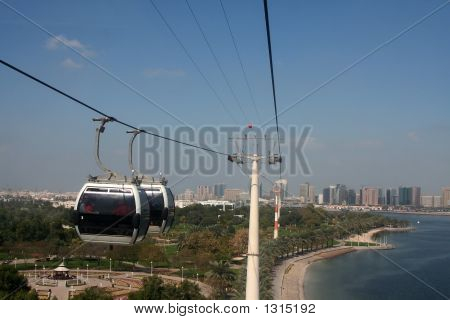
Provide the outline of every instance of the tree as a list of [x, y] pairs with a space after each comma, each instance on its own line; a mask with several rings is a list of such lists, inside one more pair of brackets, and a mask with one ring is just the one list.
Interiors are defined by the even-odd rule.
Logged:
[[229, 292], [231, 290], [232, 284], [236, 277], [233, 271], [232, 271], [228, 262], [221, 260], [223, 261], [218, 261], [211, 263], [212, 269], [205, 274], [208, 282], [213, 287], [214, 291], [214, 298], [219, 299], [224, 299], [228, 298]]
[[18, 273], [18, 271], [10, 266], [0, 266], [0, 299], [17, 300], [37, 300], [38, 298], [36, 291], [31, 289], [28, 285], [26, 278], [22, 275]]
[[162, 263], [167, 262], [167, 258], [164, 249], [164, 247], [160, 246], [155, 245], [157, 244], [144, 242], [145, 243], [141, 243], [138, 245], [139, 250], [138, 257], [140, 262], [143, 261], [148, 261], [148, 262], [152, 261], [153, 263], [160, 262]]
[[204, 230], [200, 231], [196, 231], [188, 233], [180, 239], [179, 248], [181, 258], [182, 257], [192, 257], [189, 259], [194, 259], [195, 264], [199, 267], [205, 266], [212, 260], [218, 260], [229, 259], [231, 256], [231, 249], [229, 245], [228, 237], [216, 237], [210, 230]]
[[176, 298], [178, 300], [202, 300], [206, 298], [201, 294], [200, 289], [197, 284], [194, 283], [189, 281], [184, 281], [177, 287]]
[[234, 254], [242, 254], [247, 252], [248, 240], [248, 229], [240, 229], [235, 232], [235, 233], [233, 237], [231, 238], [230, 243], [231, 246]]
[[129, 294], [129, 300], [163, 300], [164, 285], [162, 280], [158, 276], [153, 276], [148, 278], [144, 279], [143, 286], [140, 290]]
[[72, 298], [74, 300], [112, 300], [112, 295], [103, 288], [93, 287], [89, 287], [91, 288], [88, 288], [83, 292], [77, 295]]
[[129, 294], [129, 299], [132, 300], [200, 300], [206, 298], [201, 294], [199, 286], [189, 281], [184, 281], [179, 285], [169, 284], [165, 284], [160, 278], [156, 276], [152, 276], [144, 280], [143, 288], [138, 291]]

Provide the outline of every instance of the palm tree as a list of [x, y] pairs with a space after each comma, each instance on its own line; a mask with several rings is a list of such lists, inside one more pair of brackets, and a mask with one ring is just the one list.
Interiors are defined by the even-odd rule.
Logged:
[[235, 273], [231, 269], [229, 263], [226, 261], [221, 260], [217, 261], [211, 263], [212, 269], [205, 274], [207, 280], [209, 284], [213, 287], [214, 291], [214, 295], [216, 299], [226, 299], [232, 286], [232, 282], [236, 279]]

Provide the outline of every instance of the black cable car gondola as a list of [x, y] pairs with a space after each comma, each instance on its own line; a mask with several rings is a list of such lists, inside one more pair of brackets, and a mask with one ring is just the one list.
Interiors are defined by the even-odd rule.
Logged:
[[159, 232], [163, 233], [168, 232], [174, 222], [175, 214], [175, 201], [171, 189], [166, 186], [167, 181], [163, 176], [158, 180], [142, 175], [140, 177], [133, 165], [133, 154], [132, 150], [134, 141], [137, 135], [141, 133], [141, 131], [137, 130], [135, 131], [128, 131], [128, 133], [132, 133], [134, 135], [130, 138], [129, 147], [129, 166], [133, 174], [134, 179], [145, 192], [148, 198], [151, 213], [149, 231], [152, 232]]
[[96, 160], [98, 165], [107, 175], [103, 177], [90, 177], [88, 182], [82, 188], [77, 198], [74, 209], [75, 211], [75, 227], [78, 234], [83, 241], [116, 244], [134, 244], [135, 242], [143, 240], [148, 230], [150, 219], [150, 209], [146, 193], [140, 186], [125, 177], [121, 177], [104, 166], [100, 159], [99, 154], [100, 135], [104, 132], [106, 123], [113, 120], [108, 118], [94, 119], [96, 121], [101, 121], [101, 125], [96, 131]]

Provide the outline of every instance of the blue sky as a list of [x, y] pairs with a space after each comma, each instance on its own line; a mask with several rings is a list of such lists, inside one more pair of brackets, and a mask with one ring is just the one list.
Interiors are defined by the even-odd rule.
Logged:
[[[426, 194], [437, 193], [442, 186], [450, 185], [450, 149], [448, 143], [450, 132], [450, 39], [448, 35], [450, 24], [450, 4], [418, 26], [380, 50], [296, 106], [280, 116], [280, 127], [313, 125], [312, 137], [304, 150], [314, 174], [305, 178], [300, 172], [288, 175], [291, 193], [298, 193], [298, 184], [309, 181], [319, 187], [340, 183], [357, 188], [363, 185], [379, 186], [420, 185]], [[203, 126], [244, 125], [248, 122], [240, 112], [195, 24], [184, 0], [154, 1], [237, 121], [230, 118], [148, 1], [9, 1], [7, 3], [139, 91], [194, 128]], [[420, 19], [445, 2], [441, 0], [404, 1], [305, 1], [271, 0], [269, 4], [275, 75], [280, 112], [334, 75]], [[0, 187], [33, 188], [68, 191], [78, 190], [88, 173], [98, 173], [92, 153], [94, 126], [89, 119], [95, 115], [0, 65]], [[0, 3], [0, 55], [2, 59], [123, 120], [139, 126], [177, 126], [178, 122], [120, 84]], [[273, 118], [273, 111], [262, 1], [251, 0], [241, 1], [223, 0], [261, 117], [249, 117], [256, 126]], [[189, 0], [240, 101], [250, 115], [253, 107], [218, 0], [211, 1]], [[107, 163], [125, 173], [127, 137], [119, 125], [110, 125], [105, 139], [104, 154]], [[247, 187], [248, 182], [241, 173], [226, 177], [221, 173], [211, 177], [194, 174], [177, 185], [177, 191], [200, 184], [212, 184], [224, 181], [231, 186]], [[173, 184], [183, 177], [172, 173], [169, 178]], [[291, 151], [284, 145], [283, 154]]]

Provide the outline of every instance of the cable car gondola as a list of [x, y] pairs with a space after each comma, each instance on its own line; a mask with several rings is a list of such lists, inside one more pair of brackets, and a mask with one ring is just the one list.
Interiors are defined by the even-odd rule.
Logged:
[[76, 216], [76, 230], [82, 240], [89, 242], [97, 242], [115, 244], [133, 244], [144, 239], [147, 232], [150, 220], [150, 211], [147, 196], [144, 190], [133, 184], [127, 183], [119, 184], [113, 181], [109, 182], [101, 182], [93, 181], [85, 184], [79, 194], [75, 204]]
[[173, 194], [170, 188], [167, 187], [167, 180], [163, 177], [158, 180], [143, 175], [139, 176], [133, 164], [133, 154], [132, 150], [134, 141], [137, 135], [143, 131], [137, 130], [134, 131], [128, 131], [128, 133], [132, 133], [134, 135], [130, 138], [129, 147], [129, 166], [137, 183], [145, 192], [147, 196], [151, 213], [150, 220], [149, 232], [156, 232], [165, 233], [169, 231], [175, 219], [175, 203]]
[[130, 179], [126, 177], [122, 177], [105, 167], [101, 161], [99, 155], [100, 134], [104, 132], [106, 123], [114, 120], [109, 118], [101, 118], [93, 121], [101, 121], [100, 127], [96, 129], [96, 159], [98, 166], [107, 174], [102, 177], [90, 177], [88, 182], [81, 189], [75, 203], [74, 209], [75, 217], [75, 228], [81, 240], [89, 242], [94, 242], [114, 244], [133, 244], [142, 240], [147, 233], [150, 221], [150, 208], [147, 195], [141, 187]]
[[163, 182], [150, 182], [143, 180], [140, 185], [140, 186], [145, 192], [147, 196], [151, 212], [150, 221], [149, 232], [158, 232], [165, 233], [169, 231], [173, 223], [175, 215], [175, 204], [173, 195], [171, 189], [167, 187]]

